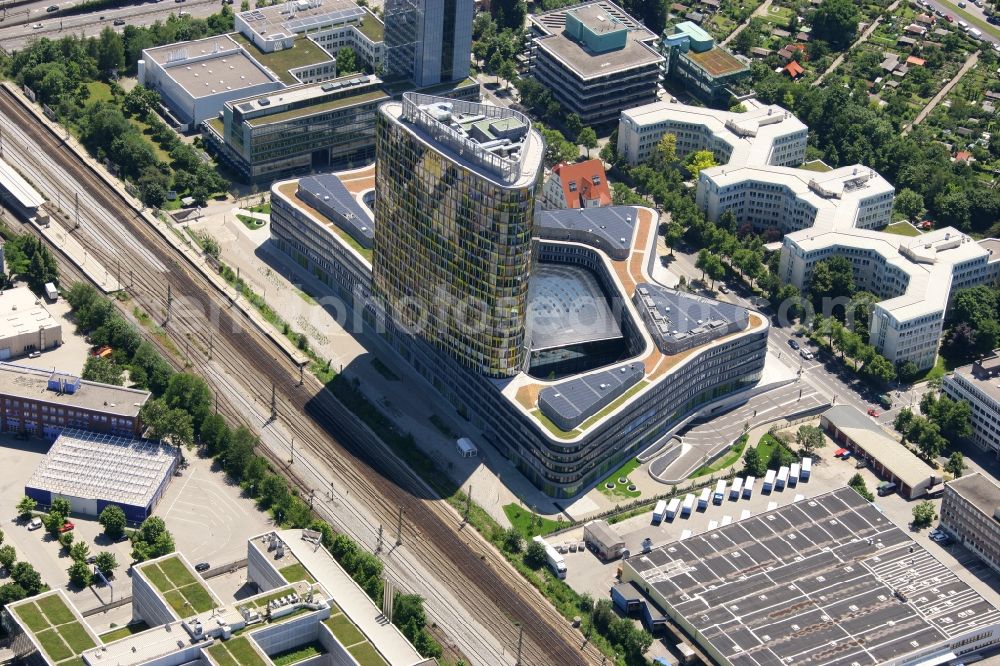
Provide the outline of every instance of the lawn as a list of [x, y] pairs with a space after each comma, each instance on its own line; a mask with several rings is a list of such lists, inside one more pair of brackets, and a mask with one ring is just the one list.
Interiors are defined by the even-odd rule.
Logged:
[[236, 214], [237, 219], [241, 222], [250, 230], [256, 230], [261, 228], [266, 225], [265, 221], [246, 215], [240, 214]]
[[100, 81], [92, 81], [84, 84], [88, 92], [87, 103], [95, 103], [101, 101], [110, 102], [114, 99], [108, 84]]
[[366, 642], [359, 645], [354, 646], [348, 649], [360, 666], [388, 666], [387, 662], [382, 658], [370, 643]]
[[188, 608], [186, 600], [179, 590], [171, 590], [163, 595], [166, 601], [177, 614], [180, 618], [189, 617], [192, 613]]
[[295, 563], [279, 570], [279, 573], [290, 583], [300, 581], [305, 581], [311, 584], [315, 582], [315, 580], [309, 573], [301, 563]]
[[292, 48], [265, 53], [241, 34], [235, 34], [231, 36], [246, 49], [254, 59], [270, 69], [287, 85], [292, 85], [299, 82], [296, 78], [290, 74], [289, 70], [328, 61], [332, 58], [317, 44], [303, 37], [294, 40]]
[[691, 478], [707, 475], [729, 467], [739, 461], [743, 454], [747, 441], [747, 435], [744, 434], [732, 445], [729, 451], [713, 463], [701, 467], [695, 471]]
[[914, 237], [918, 236], [922, 233], [910, 223], [905, 221], [903, 222], [899, 222], [888, 225], [883, 231], [885, 232], [908, 237]]
[[149, 629], [149, 626], [144, 622], [137, 622], [121, 627], [112, 630], [100, 636], [101, 642], [107, 644], [125, 638]]
[[811, 171], [823, 173], [833, 170], [821, 160], [817, 159], [803, 164], [800, 168]]
[[159, 562], [159, 567], [171, 582], [173, 587], [182, 588], [198, 582], [179, 558], [174, 557]]
[[212, 609], [216, 605], [211, 596], [203, 586], [197, 583], [193, 583], [184, 587], [179, 590], [190, 603], [194, 610], [198, 613], [204, 612]]
[[75, 617], [69, 609], [58, 595], [52, 595], [41, 599], [36, 602], [38, 607], [53, 625], [65, 624], [74, 621]]
[[137, 118], [133, 117], [128, 120], [141, 131], [144, 137], [154, 152], [158, 160], [168, 165], [173, 161], [169, 154], [155, 141], [151, 137], [151, 132], [148, 124]]
[[516, 504], [512, 503], [503, 506], [504, 513], [513, 526], [523, 535], [529, 539], [534, 536], [548, 534], [563, 527], [563, 523], [540, 516]]
[[[599, 486], [599, 490], [610, 497], [635, 498], [641, 496], [641, 491], [628, 489], [631, 480], [622, 485], [618, 483], [618, 478], [624, 478], [628, 479], [630, 475], [640, 464], [637, 458], [633, 457], [602, 481]], [[608, 488], [608, 484], [613, 484], [613, 488]]]
[[324, 622], [342, 645], [348, 647], [366, 640], [363, 634], [351, 621], [345, 614], [342, 613], [332, 616]]
[[785, 446], [783, 442], [769, 433], [762, 436], [756, 447], [758, 452], [759, 458], [766, 463], [770, 460], [773, 453], [776, 448]]
[[43, 615], [36, 604], [32, 603], [28, 603], [23, 605], [17, 606], [14, 610], [15, 614], [34, 632], [38, 632], [52, 625]]
[[167, 577], [157, 564], [151, 564], [140, 568], [140, 570], [153, 584], [159, 591], [164, 592], [171, 590], [175, 587], [168, 579]]
[[266, 202], [253, 206], [248, 207], [245, 209], [255, 213], [261, 213], [270, 215], [271, 211], [271, 206], [270, 201], [264, 201]]
[[52, 660], [56, 662], [71, 658], [74, 654], [55, 629], [47, 629], [41, 632], [37, 632], [35, 636], [44, 651]]
[[74, 621], [68, 624], [65, 624], [57, 628], [64, 641], [68, 644], [75, 654], [79, 654], [88, 649], [95, 647], [95, 644], [93, 640], [80, 623]]
[[267, 666], [247, 638], [242, 637], [232, 639], [225, 644], [229, 652], [233, 655], [240, 666]]
[[288, 666], [308, 658], [314, 657], [328, 652], [317, 640], [307, 645], [277, 653], [271, 656], [274, 666]]
[[214, 660], [220, 666], [240, 666], [227, 650], [225, 644], [220, 642], [208, 648], [208, 652]]

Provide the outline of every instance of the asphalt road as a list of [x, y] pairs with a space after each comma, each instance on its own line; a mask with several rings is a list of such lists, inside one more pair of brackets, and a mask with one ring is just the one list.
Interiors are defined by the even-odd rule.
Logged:
[[962, 8], [958, 7], [957, 2], [951, 2], [951, 0], [926, 0], [931, 9], [936, 9], [947, 15], [953, 16], [955, 23], [949, 25], [957, 27], [957, 21], [964, 19], [959, 15], [959, 11], [967, 13], [982, 21], [988, 25], [992, 32], [981, 26], [973, 25], [981, 30], [983, 34], [982, 40], [991, 44], [996, 44], [1000, 43], [1000, 27], [987, 22], [985, 13], [982, 9], [974, 5], [971, 0], [966, 0], [966, 7]]
[[217, 0], [186, 0], [182, 3], [160, 0], [159, 2], [147, 3], [60, 18], [59, 13], [49, 14], [44, 11], [50, 2], [31, 5], [31, 20], [25, 23], [23, 15], [19, 17], [13, 9], [8, 15], [9, 22], [0, 21], [0, 46], [9, 53], [20, 49], [34, 40], [43, 37], [57, 39], [67, 34], [97, 36], [107, 25], [120, 32], [125, 26], [114, 26], [114, 20], [121, 19], [130, 25], [147, 26], [158, 20], [163, 22], [170, 15], [184, 11], [195, 17], [203, 18], [219, 11], [222, 4]]

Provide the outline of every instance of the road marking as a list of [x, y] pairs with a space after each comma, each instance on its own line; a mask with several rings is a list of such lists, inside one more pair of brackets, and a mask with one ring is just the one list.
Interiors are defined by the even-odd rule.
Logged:
[[164, 516], [166, 516], [170, 514], [178, 500], [183, 496], [188, 484], [193, 478], [197, 471], [198, 470], [193, 470], [188, 477], [182, 486], [180, 492], [174, 499], [165, 513]]

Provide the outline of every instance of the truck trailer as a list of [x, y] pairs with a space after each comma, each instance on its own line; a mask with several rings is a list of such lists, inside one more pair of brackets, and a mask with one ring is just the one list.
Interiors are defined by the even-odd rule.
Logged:
[[746, 480], [743, 487], [742, 495], [745, 500], [751, 498], [756, 480], [755, 476], [749, 476]]
[[801, 462], [800, 479], [802, 482], [808, 481], [811, 473], [812, 457], [804, 457]]
[[542, 544], [545, 550], [547, 562], [555, 575], [560, 579], [565, 579], [567, 570], [564, 558], [555, 548], [550, 545], [540, 536], [536, 536], [532, 539]]
[[667, 506], [667, 502], [664, 500], [659, 500], [655, 506], [653, 512], [653, 522], [657, 524], [662, 522]]
[[779, 491], [784, 489], [788, 479], [789, 470], [788, 466], [781, 466], [778, 471], [775, 481], [774, 488]]
[[702, 490], [697, 502], [697, 507], [699, 511], [707, 509], [710, 499], [711, 493], [711, 489], [706, 486]]
[[715, 490], [713, 494], [713, 503], [717, 505], [721, 505], [723, 501], [725, 496], [726, 484], [725, 480], [719, 480], [716, 485]]
[[680, 498], [672, 498], [668, 504], [666, 510], [666, 520], [673, 520], [675, 517], [678, 509], [680, 505]]
[[681, 510], [681, 514], [685, 517], [690, 516], [696, 499], [693, 494], [687, 494], [684, 499]]
[[775, 470], [768, 470], [765, 476], [762, 487], [762, 492], [766, 493], [770, 493], [774, 489], [774, 485], [776, 477], [776, 473]]
[[788, 484], [790, 488], [796, 486], [798, 481], [800, 477], [801, 469], [800, 464], [797, 462], [791, 465], [789, 469]]
[[732, 485], [730, 488], [729, 499], [735, 501], [740, 499], [742, 495], [743, 481], [742, 477], [738, 477], [733, 480]]

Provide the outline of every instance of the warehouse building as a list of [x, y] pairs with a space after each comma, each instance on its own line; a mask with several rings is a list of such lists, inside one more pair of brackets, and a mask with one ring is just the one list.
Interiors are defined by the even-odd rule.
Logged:
[[925, 665], [955, 663], [1000, 644], [1000, 611], [852, 489], [846, 487], [663, 546], [624, 561], [621, 583], [634, 582], [652, 603], [679, 625], [717, 665], [746, 666], [788, 664], [878, 666]]
[[551, 90], [565, 112], [578, 114], [585, 125], [599, 125], [616, 121], [621, 110], [655, 101], [661, 63], [665, 60], [653, 47], [656, 36], [617, 5], [607, 0], [600, 0], [530, 16], [531, 34], [528, 56], [530, 74]]
[[940, 514], [941, 526], [959, 542], [974, 553], [985, 563], [996, 571], [1000, 573], [1000, 485], [979, 471], [953, 480], [945, 484]]
[[942, 379], [942, 391], [953, 400], [964, 400], [970, 404], [971, 412], [972, 439], [982, 450], [1000, 454], [1000, 380], [1000, 355], [995, 351], [991, 356], [976, 361], [970, 365], [959, 368]]
[[898, 441], [892, 437], [875, 421], [852, 405], [838, 405], [829, 409], [821, 415], [821, 426], [838, 445], [851, 451], [858, 459], [868, 462], [873, 472], [886, 480], [897, 484], [899, 494], [910, 501], [924, 495], [941, 480], [934, 474], [935, 470], [930, 467]]
[[63, 429], [69, 428], [128, 437], [138, 436], [143, 432], [139, 412], [150, 396], [151, 392], [88, 381], [70, 374], [0, 362], [0, 432], [18, 432], [31, 436], [54, 440]]
[[51, 316], [40, 299], [26, 287], [17, 287], [0, 292], [0, 361], [6, 361], [37, 351], [44, 351], [62, 345], [62, 325]]
[[64, 498], [70, 501], [74, 513], [96, 518], [106, 506], [114, 504], [122, 508], [128, 520], [136, 524], [149, 517], [162, 496], [179, 462], [179, 449], [160, 442], [66, 429], [57, 438], [25, 486], [25, 494], [44, 507], [50, 506], [53, 499]]

